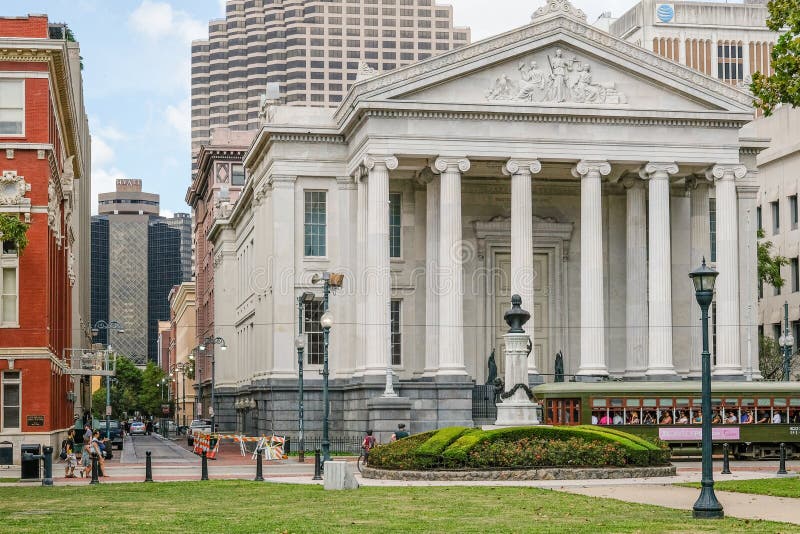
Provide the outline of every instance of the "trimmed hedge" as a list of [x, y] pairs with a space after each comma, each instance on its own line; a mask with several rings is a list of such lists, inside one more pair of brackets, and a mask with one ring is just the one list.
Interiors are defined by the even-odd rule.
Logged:
[[406, 470], [423, 470], [435, 468], [501, 468], [550, 467], [655, 466], [668, 464], [669, 450], [641, 438], [613, 429], [591, 426], [561, 427], [536, 426], [506, 428], [487, 431], [462, 427], [451, 427], [413, 436], [375, 449], [370, 453], [370, 465], [376, 468]]

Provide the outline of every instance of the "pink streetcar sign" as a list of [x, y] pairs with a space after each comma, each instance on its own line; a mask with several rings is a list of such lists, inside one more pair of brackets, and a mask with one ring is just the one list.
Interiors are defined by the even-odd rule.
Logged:
[[[659, 428], [659, 439], [666, 441], [701, 441], [702, 437], [702, 429], [690, 427], [686, 428], [667, 427], [665, 428]], [[714, 427], [712, 430], [712, 440], [722, 441], [729, 440], [740, 440], [740, 427]]]

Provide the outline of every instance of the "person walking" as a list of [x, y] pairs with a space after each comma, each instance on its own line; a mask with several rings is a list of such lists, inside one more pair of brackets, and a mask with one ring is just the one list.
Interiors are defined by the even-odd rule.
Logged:
[[409, 436], [409, 432], [405, 431], [405, 423], [400, 423], [396, 432], [392, 434], [391, 440], [392, 442]]
[[363, 453], [364, 459], [364, 465], [368, 465], [368, 459], [371, 449], [375, 447], [376, 443], [376, 439], [373, 435], [373, 430], [368, 430], [363, 440], [361, 445]]
[[65, 478], [75, 478], [75, 469], [77, 466], [77, 460], [74, 452], [75, 442], [75, 430], [71, 429], [69, 432], [67, 437], [62, 445], [62, 450], [66, 456], [65, 457], [66, 464], [65, 465]]

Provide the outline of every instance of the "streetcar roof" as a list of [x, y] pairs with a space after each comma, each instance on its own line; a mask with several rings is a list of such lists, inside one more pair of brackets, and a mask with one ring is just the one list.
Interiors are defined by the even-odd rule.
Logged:
[[[701, 381], [687, 381], [677, 382], [614, 381], [592, 382], [574, 382], [550, 383], [539, 385], [533, 388], [533, 392], [538, 396], [573, 394], [595, 394], [607, 396], [613, 394], [701, 394]], [[711, 381], [712, 393], [719, 394], [800, 394], [800, 382], [755, 381], [751, 382]]]

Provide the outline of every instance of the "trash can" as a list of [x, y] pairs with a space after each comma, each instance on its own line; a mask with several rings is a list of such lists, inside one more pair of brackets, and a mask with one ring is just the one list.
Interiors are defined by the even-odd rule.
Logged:
[[13, 443], [9, 441], [0, 442], [0, 465], [13, 465]]
[[21, 480], [36, 480], [40, 479], [40, 459], [26, 460], [24, 454], [28, 453], [36, 455], [41, 454], [41, 444], [22, 444], [20, 449], [21, 455]]

